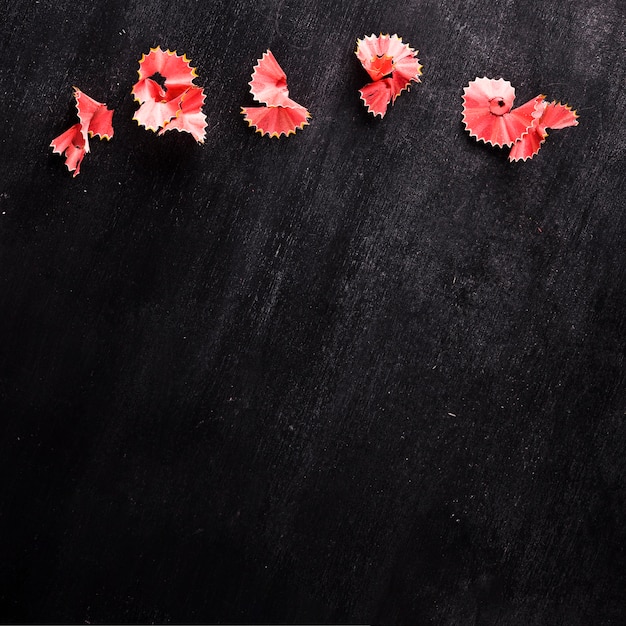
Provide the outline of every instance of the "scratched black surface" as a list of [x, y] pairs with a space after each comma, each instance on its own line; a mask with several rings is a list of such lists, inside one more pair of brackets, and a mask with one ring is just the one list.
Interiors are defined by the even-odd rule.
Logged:
[[[4, 622], [498, 624], [623, 624], [625, 574], [625, 271], [625, 10], [620, 0], [497, 2], [443, 0], [368, 2], [261, 0], [146, 2], [3, 2], [1, 33], [0, 343], [1, 443], [0, 619]], [[520, 103], [539, 93], [570, 103], [580, 114], [580, 127], [553, 132], [534, 161], [510, 165], [505, 153], [471, 141], [459, 121], [462, 86], [483, 74], [512, 81]], [[133, 123], [132, 88], [140, 55], [156, 44], [189, 55], [207, 92], [208, 137], [204, 147], [179, 132], [159, 138]], [[424, 82], [401, 96], [383, 121], [368, 118], [356, 94], [367, 78], [354, 56], [355, 38], [374, 32], [396, 32], [420, 51]], [[287, 72], [292, 96], [312, 111], [311, 125], [286, 141], [261, 138], [246, 127], [238, 108], [251, 103], [247, 85], [254, 62], [269, 47]], [[115, 109], [113, 141], [95, 143], [75, 180], [47, 144], [75, 120], [72, 84]]]

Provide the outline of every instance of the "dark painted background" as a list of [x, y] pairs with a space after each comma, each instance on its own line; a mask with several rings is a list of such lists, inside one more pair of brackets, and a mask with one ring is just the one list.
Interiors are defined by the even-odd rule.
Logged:
[[[416, 1], [240, 0], [206, 2], [3, 1], [1, 36], [0, 343], [1, 441], [0, 615], [1, 621], [450, 624], [576, 625], [625, 623], [625, 278], [624, 149], [626, 142], [624, 3], [620, 0]], [[518, 105], [539, 93], [570, 103], [580, 114], [580, 127], [553, 132], [536, 159], [522, 165], [469, 138], [461, 125], [461, 93], [470, 79], [503, 76], [517, 87]], [[207, 95], [208, 137], [203, 147], [182, 133], [156, 137], [131, 120], [135, 106], [130, 95], [141, 54], [157, 44], [190, 56]], [[381, 32], [398, 33], [420, 51], [424, 82], [401, 96], [382, 122], [368, 117], [357, 96], [367, 77], [353, 54], [356, 37]], [[253, 64], [270, 47], [287, 73], [291, 94], [313, 113], [311, 125], [290, 139], [268, 140], [247, 129], [238, 108], [252, 103], [247, 84]], [[75, 180], [48, 147], [51, 139], [75, 122], [71, 85], [114, 108], [115, 139], [96, 143]]]

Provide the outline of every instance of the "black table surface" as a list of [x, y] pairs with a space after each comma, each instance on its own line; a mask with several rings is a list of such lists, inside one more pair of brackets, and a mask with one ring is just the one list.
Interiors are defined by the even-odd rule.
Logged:
[[[227, 0], [210, 1], [9, 1], [2, 3], [0, 238], [0, 622], [577, 625], [626, 623], [625, 286], [626, 11], [623, 0], [425, 1]], [[575, 107], [580, 126], [553, 132], [532, 161], [510, 164], [505, 152], [470, 139], [461, 122], [462, 88], [477, 76], [504, 77], [516, 87], [517, 105], [540, 93]], [[206, 91], [207, 139], [201, 146], [184, 132], [155, 136], [132, 120], [136, 106], [130, 93], [142, 54], [157, 45], [189, 56]], [[356, 91], [369, 80], [354, 55], [357, 36], [395, 32], [419, 51], [423, 81], [401, 95], [382, 121], [367, 114]], [[287, 74], [291, 96], [311, 110], [311, 125], [287, 139], [262, 138], [244, 124], [239, 107], [253, 104], [247, 84], [255, 61], [270, 48]], [[51, 139], [76, 122], [72, 85], [115, 109], [113, 140], [93, 143], [75, 179], [49, 147]]]

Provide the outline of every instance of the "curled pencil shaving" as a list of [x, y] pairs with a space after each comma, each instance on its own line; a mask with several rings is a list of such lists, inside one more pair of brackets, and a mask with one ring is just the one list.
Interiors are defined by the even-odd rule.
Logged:
[[193, 81], [197, 76], [195, 68], [191, 67], [191, 61], [184, 55], [180, 55], [175, 51], [165, 50], [158, 47], [150, 49], [147, 55], [143, 54], [139, 62], [138, 80], [130, 91], [140, 106], [133, 118], [139, 125], [160, 135], [171, 129], [189, 133], [200, 143], [204, 142], [206, 132], [206, 116], [201, 112], [205, 97], [203, 89], [195, 85]]
[[287, 77], [269, 48], [258, 61], [254, 68], [250, 83], [250, 91], [254, 99], [264, 106], [242, 107], [241, 112], [246, 122], [262, 135], [267, 135], [278, 138], [282, 135], [288, 136], [307, 125], [310, 115], [307, 109], [290, 98], [287, 83]]
[[515, 94], [515, 90], [508, 81], [501, 79], [491, 79], [483, 77], [470, 82], [464, 90], [463, 101], [463, 122], [470, 135], [478, 140], [499, 147], [512, 146], [509, 155], [509, 161], [525, 161], [537, 154], [548, 134], [546, 129], [558, 129], [578, 125], [577, 114], [568, 106], [555, 101], [547, 103], [544, 95], [539, 95], [518, 108], [512, 109]]
[[512, 106], [515, 98], [515, 91], [510, 82], [502, 79], [495, 80], [482, 77], [470, 82], [464, 90], [463, 101], [463, 122], [470, 135], [480, 141], [499, 147], [510, 146], [527, 133], [534, 123], [534, 115], [541, 106], [544, 96], [540, 95], [514, 110]]
[[384, 117], [389, 104], [394, 102], [398, 96], [414, 82], [420, 82], [422, 66], [417, 57], [417, 51], [413, 49], [407, 44], [403, 43], [401, 38], [396, 34], [390, 36], [389, 34], [376, 36], [373, 34], [362, 39], [357, 39], [357, 47], [355, 53], [364, 68], [368, 73], [373, 82], [369, 83], [359, 90], [362, 100], [370, 113]]
[[114, 111], [107, 109], [106, 105], [91, 98], [74, 86], [74, 94], [79, 122], [54, 139], [50, 145], [54, 153], [65, 156], [65, 164], [75, 178], [80, 172], [80, 167], [85, 154], [90, 151], [89, 138], [97, 137], [101, 139], [110, 140], [113, 136], [114, 132], [112, 124], [112, 118]]

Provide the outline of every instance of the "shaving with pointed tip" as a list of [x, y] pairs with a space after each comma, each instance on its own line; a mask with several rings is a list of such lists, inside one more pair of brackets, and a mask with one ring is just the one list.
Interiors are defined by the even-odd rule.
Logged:
[[408, 44], [403, 43], [401, 38], [396, 34], [390, 36], [389, 34], [376, 36], [373, 34], [362, 39], [357, 39], [357, 47], [355, 53], [362, 65], [369, 75], [372, 81], [359, 90], [363, 102], [369, 112], [376, 116], [384, 117], [390, 103], [394, 103], [397, 97], [414, 82], [419, 83], [422, 72], [422, 67], [417, 56], [417, 50], [412, 49]]
[[262, 135], [267, 135], [271, 138], [279, 138], [283, 135], [287, 136], [295, 134], [296, 130], [303, 129], [311, 117], [307, 109], [290, 98], [287, 83], [287, 77], [269, 48], [258, 61], [254, 68], [250, 83], [250, 91], [255, 101], [259, 102], [263, 106], [242, 107], [241, 112], [249, 126], [253, 128]]
[[94, 137], [107, 140], [111, 139], [114, 133], [112, 123], [113, 110], [107, 109], [106, 104], [99, 102], [88, 96], [78, 88], [74, 86], [74, 94], [79, 122], [57, 137], [50, 144], [55, 154], [65, 155], [65, 164], [75, 178], [80, 172], [80, 167], [85, 154], [90, 151], [89, 139]]
[[204, 90], [193, 83], [197, 75], [195, 68], [191, 67], [191, 61], [184, 55], [179, 55], [176, 51], [164, 50], [157, 47], [151, 49], [147, 55], [143, 54], [139, 62], [139, 78], [132, 88], [131, 93], [140, 105], [133, 118], [139, 125], [160, 135], [169, 130], [191, 133], [198, 143], [203, 143], [206, 135], [206, 117], [202, 111], [205, 98]]

